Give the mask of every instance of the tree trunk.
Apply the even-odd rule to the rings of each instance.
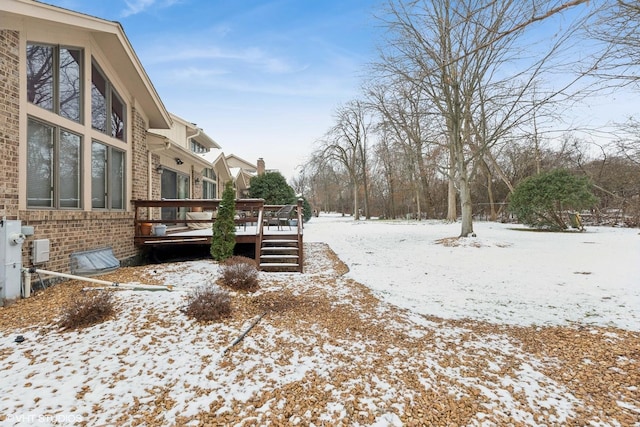
[[[472,213],[471,191],[468,179],[466,168],[460,173],[460,193],[462,220],[460,237],[467,237],[474,234],[473,230]]]
[[[457,205],[456,200],[457,192],[455,186],[455,163],[454,154],[452,149],[450,149],[450,164],[448,186],[448,206],[447,221],[455,222],[457,219]]]
[[[354,220],[359,220],[360,218],[358,204],[358,187],[357,182],[354,178],[353,181],[353,192],[354,202],[353,200],[354,206],[354,213],[353,211]]]
[[[365,217],[366,220],[370,219],[369,204],[369,194],[367,174],[365,170],[363,177],[363,185],[364,197],[363,201],[364,205],[363,205]]]
[[[417,220],[420,221],[422,212],[421,209],[420,185],[419,179],[416,183],[415,189],[416,199],[416,208]]]
[[[435,212],[431,195],[430,190],[429,181],[427,177],[427,168],[423,159],[419,157],[418,160],[419,175],[425,202],[425,213],[429,216],[433,216],[434,212]]]
[[[492,176],[490,172],[487,167],[487,185],[488,195],[490,207],[490,220],[492,221],[496,221],[497,219],[497,215],[495,207],[495,203],[494,199],[493,192]]]

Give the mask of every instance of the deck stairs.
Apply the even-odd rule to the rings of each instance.
[[[270,272],[302,272],[301,262],[302,258],[299,237],[295,232],[291,234],[265,235],[262,241],[260,251],[260,270]]]

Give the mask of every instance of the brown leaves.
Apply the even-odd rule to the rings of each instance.
[[[195,397],[205,402],[199,413],[175,418],[174,425],[312,425],[369,425],[393,419],[407,426],[492,424],[499,425],[523,425],[525,418],[539,424],[554,425],[637,424],[637,388],[640,383],[640,333],[607,328],[515,327],[470,321],[428,318],[424,325],[411,320],[403,310],[381,303],[365,286],[340,276],[347,269],[324,244],[306,251],[323,271],[309,271],[291,284],[278,275],[266,276],[259,292],[233,296],[233,313],[220,324],[201,325],[187,322],[152,308],[126,316],[131,328],[128,333],[145,341],[115,352],[123,366],[99,383],[88,380],[72,393],[81,408],[99,390],[108,392],[91,410],[100,414],[111,400],[116,400],[119,412],[112,417],[114,424],[158,426],[171,424],[166,413],[178,413],[189,404],[180,399]],[[10,332],[35,325],[47,326],[74,292],[87,284],[67,281],[0,311],[0,330]],[[180,353],[171,352],[167,343],[185,328],[196,328],[199,339],[207,341],[206,353],[189,353],[195,345],[183,345]],[[144,268],[132,268],[113,273],[107,281],[152,283]],[[268,314],[252,329],[247,339],[222,358],[219,353],[246,327],[246,323],[267,310]],[[23,345],[0,349],[0,362],[18,350],[28,363],[53,363]],[[128,381],[141,382],[140,394],[120,397],[112,392]],[[162,363],[145,365],[128,371],[136,360],[148,358],[150,353],[163,356]],[[31,374],[20,380],[23,387],[38,390],[38,375]],[[244,399],[224,392],[258,384]],[[58,360],[52,347],[45,358]],[[160,331],[149,336],[150,329],[158,327]],[[174,371],[185,375],[177,380]],[[91,421],[90,412],[82,416]],[[527,392],[530,385],[536,393]]]

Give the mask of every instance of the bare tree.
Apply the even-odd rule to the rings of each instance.
[[[321,149],[317,156],[327,163],[337,163],[347,172],[351,186],[353,197],[354,219],[358,220],[360,216],[359,197],[359,188],[363,187],[364,212],[366,218],[370,218],[368,206],[369,202],[368,163],[368,140],[371,127],[371,122],[361,101],[352,101],[337,109],[336,116],[336,124],[330,129],[325,137],[321,142]]]
[[[528,26],[568,8],[586,2],[578,0],[559,4],[550,0],[534,0],[530,1],[502,0],[485,1],[477,0],[418,0],[407,2],[389,0],[387,17],[384,21],[391,38],[381,53],[381,60],[378,66],[380,72],[398,76],[419,85],[423,96],[427,98],[437,113],[450,155],[451,169],[448,176],[455,180],[462,210],[461,236],[473,235],[471,185],[478,159],[511,130],[530,117],[531,106],[526,102],[535,82],[543,75],[554,53],[558,53],[573,29],[558,34],[547,50],[525,55],[523,48],[519,43]],[[537,102],[547,102],[560,94],[575,81],[569,81],[563,87],[554,89],[542,95]]]
[[[435,143],[436,137],[428,123],[429,105],[423,98],[423,94],[419,87],[414,82],[401,79],[392,80],[386,79],[375,85],[371,85],[367,90],[367,95],[372,109],[376,111],[380,117],[379,126],[384,129],[388,136],[392,135],[392,139],[397,142],[405,157],[404,167],[409,173],[414,189],[417,218],[422,218],[422,201],[424,200],[427,215],[433,216],[434,212],[430,191],[428,155],[431,146]]]
[[[593,74],[605,79],[612,79],[627,84],[633,84],[637,90],[640,84],[640,3],[636,0],[618,0],[609,2],[605,2],[603,7],[598,11],[600,19],[592,27],[590,34],[597,40],[603,43],[602,57],[599,62],[597,69],[593,70]]]

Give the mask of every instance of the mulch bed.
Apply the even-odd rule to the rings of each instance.
[[[230,409],[228,401],[214,400],[207,410],[189,418],[177,420],[177,424],[218,425],[289,424],[314,425],[367,425],[375,422],[380,413],[369,409],[372,401],[398,416],[403,425],[462,425],[482,423],[501,425],[552,425],[559,414],[552,402],[545,406],[533,401],[526,384],[517,383],[524,369],[537,361],[533,369],[564,390],[577,403],[571,416],[564,421],[568,426],[594,424],[640,426],[640,332],[589,326],[561,327],[516,327],[469,320],[452,320],[424,317],[425,325],[411,324],[409,312],[382,303],[364,286],[342,276],[348,269],[327,246],[321,250],[336,275],[311,274],[309,279],[319,282],[311,291],[299,293],[294,286],[282,286],[276,291],[234,300],[234,316],[251,319],[266,311],[270,328],[290,333],[296,340],[273,343],[282,353],[282,364],[294,353],[311,355],[326,348],[338,349],[331,354],[343,366],[326,375],[317,370],[308,371],[299,381],[267,387],[248,402],[237,402]],[[39,292],[30,298],[0,309],[0,333],[5,335],[19,329],[36,326],[49,330],[62,309],[86,283],[69,281]],[[166,391],[160,393],[142,420],[137,406],[123,408],[118,421],[133,425],[163,425],[162,410],[177,404]],[[153,277],[144,275],[145,267],[126,267],[100,279],[123,283],[133,280],[154,285]],[[231,369],[245,359],[243,352],[255,351],[239,345],[229,350],[229,358],[219,369]],[[505,407],[516,408],[518,413],[509,413],[490,394],[499,389],[508,392],[512,403]],[[336,393],[343,397],[344,410],[328,421],[328,408],[336,398]],[[381,383],[391,384],[400,393],[386,398],[374,386]],[[505,342],[514,351],[505,353],[492,344],[497,341]],[[257,337],[266,332],[259,325],[250,334]],[[347,296],[337,291],[346,287],[351,290]],[[515,381],[505,385],[504,378]],[[272,278],[277,286],[278,275]]]

